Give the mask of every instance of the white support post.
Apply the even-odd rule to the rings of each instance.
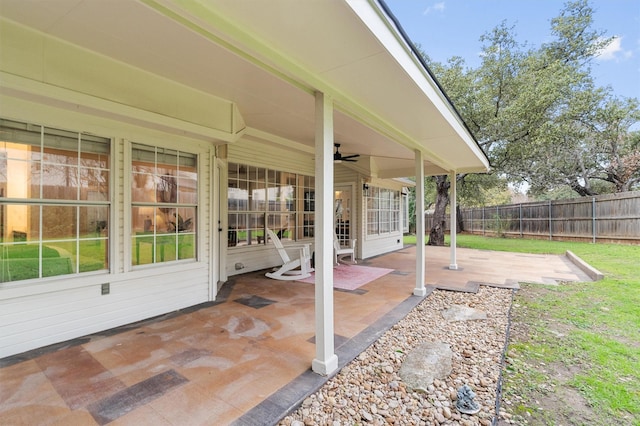
[[[333,106],[332,99],[325,94],[317,92],[315,96],[315,212],[315,302],[316,356],[312,363],[312,370],[316,373],[322,375],[328,375],[338,369],[338,359],[335,353],[334,342],[333,268],[333,169]]]
[[[420,150],[415,150],[415,165],[416,195],[415,205],[416,223],[416,285],[413,294],[422,297],[426,295],[425,280],[425,207],[424,196],[425,192],[424,185],[424,177],[425,179],[423,154]]]
[[[457,259],[457,189],[456,172],[454,170],[450,175],[451,184],[450,187],[450,261],[449,270],[458,270]]]

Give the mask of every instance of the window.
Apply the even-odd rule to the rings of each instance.
[[[142,265],[196,258],[197,191],[198,185],[197,156],[191,153],[139,144],[132,144],[131,203],[131,232],[132,266]]]
[[[367,235],[375,235],[384,234],[399,231],[400,207],[400,193],[399,191],[375,187],[370,187],[366,196],[367,210]]]
[[[314,184],[313,177],[241,164],[229,163],[228,168],[228,221],[229,225],[228,246],[244,246],[265,243],[265,226],[273,230],[284,240],[295,240],[313,236]]]
[[[302,231],[302,236],[305,238],[309,238],[314,237],[315,215],[314,216],[315,206],[315,178],[310,176],[302,176],[301,179],[302,185],[303,201],[302,216],[303,214]]]
[[[110,139],[96,136],[7,120],[0,120],[0,282],[7,282],[104,270],[108,269],[110,198],[109,186],[110,172]]]

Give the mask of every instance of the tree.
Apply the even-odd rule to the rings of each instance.
[[[598,164],[595,178],[601,179],[614,185],[616,192],[623,192],[631,190],[640,183],[640,147],[637,143],[638,139],[628,130],[632,125],[640,120],[640,113],[637,100],[633,99],[622,100],[611,99],[602,108],[597,111],[595,123],[595,144],[598,148],[597,153],[604,153],[605,157]]]
[[[433,206],[435,202],[436,198],[436,193],[435,182],[433,177],[426,177],[424,181],[425,203],[425,210],[430,210]],[[416,219],[415,202],[415,187],[409,188],[409,221],[410,219],[409,228],[415,232],[416,226],[415,217]]]
[[[572,108],[567,115],[556,123],[545,127],[542,131],[532,161],[534,166],[526,178],[530,184],[532,193],[539,195],[551,189],[567,186],[581,196],[590,196],[610,192],[622,192],[631,190],[640,183],[640,150],[634,144],[633,132],[629,131],[630,126],[640,119],[637,101],[632,99],[622,100],[610,97],[606,93],[596,102],[585,102],[585,96],[576,95],[573,102],[582,104],[577,108]],[[556,149],[560,144],[563,150]]]
[[[450,183],[448,180],[446,175],[435,176],[436,192],[436,199],[432,226],[429,234],[428,245],[444,246],[444,232],[445,226],[446,208],[449,202],[449,193]]]
[[[559,15],[551,21],[552,40],[535,49],[517,42],[514,29],[504,22],[482,36],[482,64],[476,69],[468,69],[461,58],[453,57],[444,65],[430,61],[429,65],[464,120],[489,158],[499,182],[502,178],[512,182],[528,182],[534,191],[541,192],[567,184],[579,194],[588,195],[609,185],[617,191],[637,185],[640,154],[629,133],[630,126],[639,119],[637,101],[616,99],[610,95],[608,89],[595,88],[588,66],[597,53],[612,41],[603,32],[592,30],[593,10],[585,0],[567,2]],[[447,176],[436,178],[438,188],[434,224],[430,233],[429,244],[441,244],[444,240],[442,225],[448,200]],[[466,175],[459,175],[458,183],[462,193],[470,180]]]

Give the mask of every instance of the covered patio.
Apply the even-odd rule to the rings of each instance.
[[[74,266],[46,272],[44,249],[30,254],[30,275],[0,284],[0,356],[7,356],[217,300],[219,284],[232,276],[277,265],[268,248],[257,238],[267,225],[292,224],[291,242],[312,243],[319,284],[314,296],[316,351],[311,360],[314,372],[326,375],[335,371],[332,269],[335,188],[348,188],[353,201],[348,229],[358,241],[356,257],[365,259],[402,248],[400,190],[392,179],[415,176],[417,200],[424,200],[424,176],[489,171],[489,161],[424,61],[382,0],[294,2],[283,0],[265,2],[145,0],[120,1],[115,9],[110,2],[63,1],[59,6],[35,0],[5,0],[0,15],[0,101],[3,106],[2,126],[13,151],[6,167],[29,170],[24,160],[28,153],[61,148],[69,159],[82,154],[82,134],[101,138],[90,155],[102,154],[101,181],[91,182],[91,193],[100,193],[99,201],[79,190],[64,199],[70,213],[90,205],[99,209],[100,237],[94,235],[97,228],[60,229],[53,239],[81,243],[98,237],[106,249],[88,253],[97,259],[89,271],[78,250]],[[49,249],[48,221],[57,222],[55,214],[42,214],[47,223],[22,215],[24,203],[47,212],[61,201],[55,191],[38,191],[0,179],[6,189],[3,203],[12,205],[2,244],[18,251],[24,239]],[[415,262],[415,296],[425,296],[422,243]],[[424,236],[424,203],[416,204],[417,234]],[[189,184],[175,186],[174,177],[187,170]],[[51,141],[62,131],[69,144],[62,147]],[[62,180],[45,182],[62,192],[66,187]],[[248,236],[244,248],[235,243],[238,232]],[[179,213],[179,208],[191,227],[177,226]],[[55,172],[64,177],[65,164],[56,164]],[[453,251],[449,268],[458,267]],[[346,161],[336,157],[338,143]],[[190,232],[188,242],[176,234]],[[32,176],[43,187],[45,177]],[[174,234],[175,239],[164,239],[165,231]],[[455,182],[450,196],[455,204]],[[174,241],[174,250],[163,248]]]
[[[0,417],[8,424],[151,424],[158,425],[207,424],[273,424],[329,379],[311,372],[308,361],[314,355],[314,284],[269,280],[262,271],[236,276],[220,289],[218,300],[141,322],[0,360]],[[341,368],[415,307],[424,297],[412,295],[415,284],[416,246],[408,246],[401,250],[364,261],[365,266],[394,269],[393,271],[354,290],[334,290],[335,345]],[[436,288],[474,293],[480,285],[517,288],[519,282],[555,283],[561,281],[584,281],[590,279],[566,258],[558,256],[516,254],[463,249],[458,250],[459,269],[449,269],[449,249],[442,247],[426,247],[427,297]]]

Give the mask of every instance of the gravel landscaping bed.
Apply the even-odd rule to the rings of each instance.
[[[318,391],[307,398],[299,409],[283,419],[280,424],[285,426],[316,425],[394,424],[401,425],[491,425],[495,414],[495,406],[502,356],[505,344],[512,290],[481,286],[477,294],[436,290],[371,346],[345,367]],[[415,392],[407,388],[398,373],[404,359],[419,343],[440,341],[449,344],[453,353],[452,372],[447,378],[434,381],[425,392]],[[476,394],[475,401],[481,405],[481,411],[474,415],[461,414],[455,407],[456,390],[467,383]],[[443,318],[442,311],[454,305],[464,305],[487,313],[487,320],[449,321]]]

